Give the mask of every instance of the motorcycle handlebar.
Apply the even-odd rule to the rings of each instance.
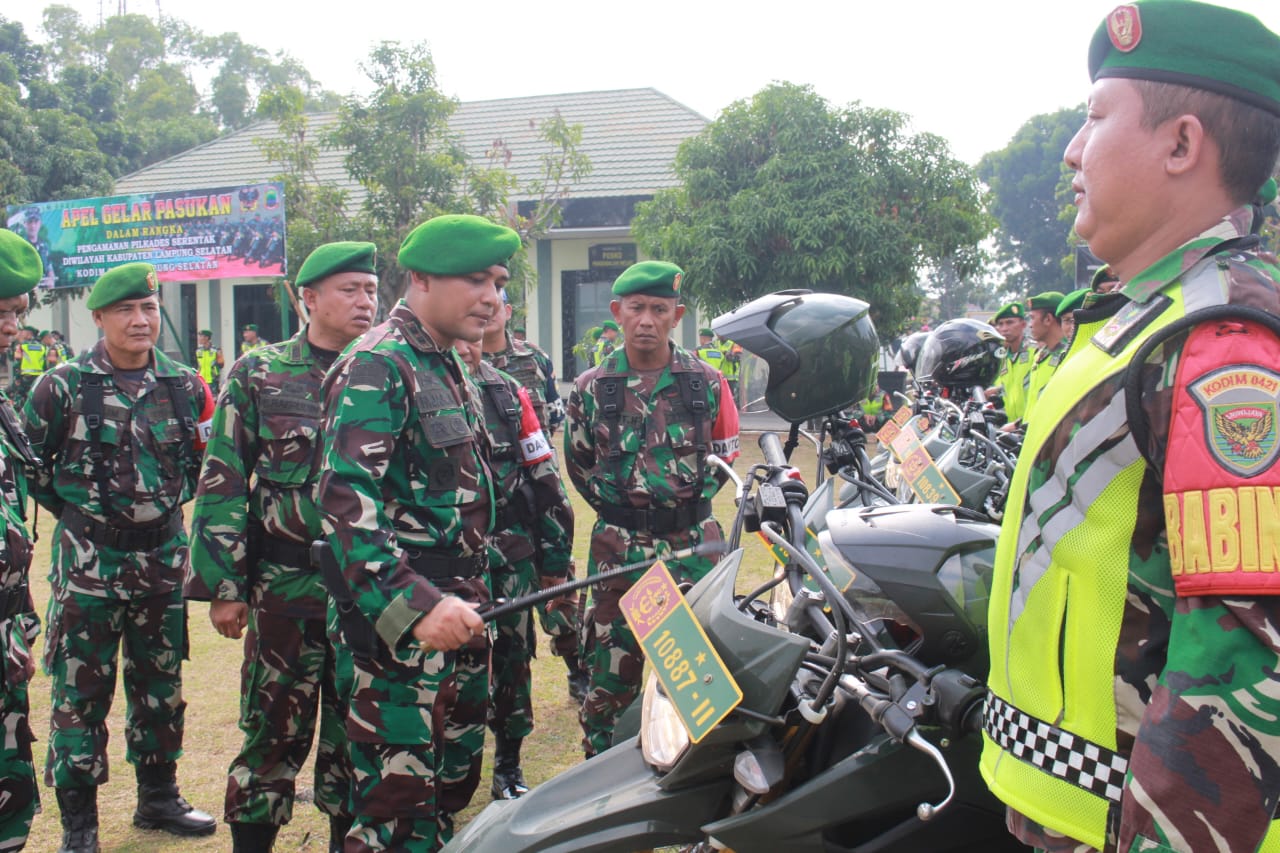
[[[781,441],[775,433],[769,432],[763,432],[757,442],[762,451],[765,463],[770,466],[777,467],[786,466],[787,464]]]

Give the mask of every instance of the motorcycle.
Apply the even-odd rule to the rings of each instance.
[[[735,547],[742,532],[758,532],[789,558],[772,580],[743,597],[734,593],[744,551],[738,546],[686,594],[688,603],[711,644],[741,688],[742,702],[697,743],[692,742],[675,704],[651,673],[641,698],[640,733],[537,787],[522,799],[492,803],[446,847],[446,851],[517,853],[521,851],[622,851],[676,844],[693,851],[904,851],[1022,850],[1004,829],[1003,809],[978,777],[979,730],[986,666],[985,607],[997,528],[962,508],[927,504],[855,506],[828,511],[818,538],[825,565],[805,549],[807,488],[784,456],[776,434],[760,439],[766,460],[739,481],[739,506],[729,543]],[[784,583],[793,599],[781,621],[760,597]]]

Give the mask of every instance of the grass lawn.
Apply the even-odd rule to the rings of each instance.
[[[184,691],[187,702],[185,754],[179,763],[179,779],[184,796],[195,806],[221,819],[226,772],[242,741],[237,722],[242,644],[218,636],[209,623],[206,604],[192,603],[190,613],[191,658],[184,667]],[[182,839],[162,833],[138,830],[131,825],[136,796],[133,769],[124,761],[123,696],[119,685],[109,722],[112,739],[108,750],[111,780],[99,790],[100,836],[103,851],[224,851],[230,849],[229,831],[222,824],[214,835],[203,839]],[[523,766],[529,785],[538,784],[582,760],[576,707],[569,702],[563,663],[549,653],[544,639],[533,667],[536,732],[524,743]],[[308,765],[297,779],[301,802],[296,804],[293,821],[280,831],[276,851],[327,851],[328,825],[324,816],[308,802],[313,772]],[[37,773],[42,776],[49,721],[49,679],[39,671],[30,687]],[[45,812],[37,814],[27,846],[31,851],[57,850],[62,835],[53,789],[40,788]],[[47,571],[53,519],[42,510],[32,572],[32,588],[42,620],[48,595]],[[594,517],[572,488],[568,486],[578,516],[574,551],[580,571],[585,570],[588,539]],[[754,535],[748,543],[748,571],[739,586],[745,589],[760,582],[770,570],[771,561]],[[490,739],[482,784],[471,807],[462,815],[464,823],[488,803],[492,744]],[[728,485],[715,499],[715,513],[727,529],[733,517],[733,484]],[[762,459],[753,435],[743,437],[743,457],[735,466],[739,472]],[[810,484],[815,470],[811,446],[802,444],[795,459]],[[37,655],[43,655],[43,639],[37,643]]]

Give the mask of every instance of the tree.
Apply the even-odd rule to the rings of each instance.
[[[297,271],[308,255],[319,245],[332,241],[361,239],[346,212],[346,192],[321,181],[315,171],[321,147],[312,133],[304,111],[305,95],[295,86],[285,86],[262,94],[258,113],[277,122],[282,138],[253,140],[267,159],[280,165],[282,171],[276,178],[283,183],[286,208],[287,248],[286,269]]]
[[[977,165],[978,176],[990,187],[991,210],[1000,225],[996,232],[998,252],[1006,277],[1006,291],[1008,296],[1023,296],[1048,290],[1068,291],[1074,287],[1072,277],[1063,261],[1071,252],[1071,218],[1062,218],[1061,211],[1066,200],[1063,196],[1064,175],[1063,153],[1069,141],[1084,121],[1085,107],[1081,105],[1053,113],[1034,116],[1023,125],[1004,149],[986,154]]]
[[[590,171],[590,161],[576,149],[581,140],[581,126],[568,124],[556,113],[538,126],[545,146],[542,158],[543,174],[524,188],[505,167],[513,153],[501,140],[495,141],[486,165],[470,162],[459,137],[448,126],[458,101],[439,92],[431,53],[423,43],[404,47],[395,42],[384,42],[375,47],[362,69],[377,88],[368,98],[353,97],[342,103],[337,124],[324,143],[344,150],[347,171],[367,192],[356,230],[379,246],[380,302],[385,309],[402,295],[407,278],[394,262],[399,245],[411,229],[431,216],[449,213],[471,213],[501,221],[517,230],[526,244],[558,222],[560,201],[566,196],[568,184]],[[521,252],[513,261],[511,291],[519,299],[535,275]],[[512,199],[517,196],[535,198],[529,213],[522,216]]]
[[[653,256],[673,259],[685,270],[685,297],[713,314],[774,290],[799,287],[843,293],[868,301],[881,333],[894,334],[917,308],[920,293],[916,283],[922,270],[951,258],[957,275],[968,276],[977,260],[976,247],[992,226],[983,211],[977,180],[969,167],[952,157],[945,142],[935,135],[907,133],[907,117],[894,111],[852,106],[834,109],[808,86],[778,83],[730,106],[700,134],[682,143],[673,168],[682,185],[658,193],[652,201],[638,206],[633,230],[640,245]]]

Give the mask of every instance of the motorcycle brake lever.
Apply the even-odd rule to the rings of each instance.
[[[933,818],[949,805],[955,794],[955,782],[948,764],[938,748],[913,729],[903,740],[906,744],[931,757],[942,772],[947,781],[948,789],[947,795],[940,803],[932,804],[925,802],[918,805],[916,810],[918,818],[922,821],[927,821]]]

